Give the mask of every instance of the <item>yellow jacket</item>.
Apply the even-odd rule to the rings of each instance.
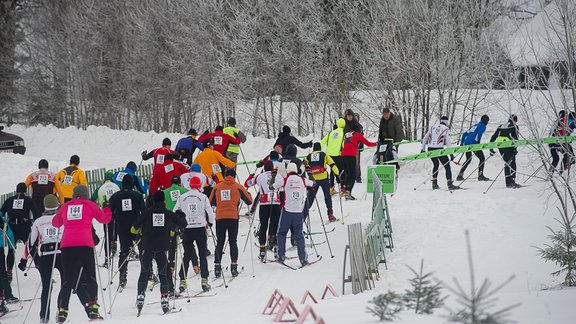
[[[60,186],[62,194],[62,199],[72,199],[73,194],[73,190],[77,185],[82,184],[88,186],[88,183],[83,169],[81,169],[76,165],[72,164],[67,167],[63,169],[56,174],[56,181],[60,182]]]
[[[304,163],[307,170],[309,172],[312,174],[314,180],[324,180],[329,176],[327,171],[329,165],[335,175],[339,175],[339,171],[333,160],[329,155],[324,152],[320,151],[314,151],[304,158]]]
[[[221,182],[224,178],[222,174],[221,164],[229,168],[233,168],[236,164],[232,161],[226,158],[220,153],[207,147],[194,159],[194,163],[200,164],[202,171],[208,178],[213,179],[217,182]],[[215,176],[218,179],[214,179]]]

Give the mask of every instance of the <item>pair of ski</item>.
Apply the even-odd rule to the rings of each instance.
[[[182,308],[171,308],[171,309],[166,312],[160,315],[165,315],[178,313],[182,311]],[[143,309],[138,309],[137,315],[135,316],[140,317],[142,310]]]
[[[319,256],[317,260],[311,261],[306,264],[307,265],[295,266],[297,267],[289,265],[284,262],[280,262],[275,260],[273,261],[284,266],[292,270],[298,270],[303,268],[314,264],[322,260],[322,256]]]
[[[14,312],[19,311],[23,309],[23,306],[19,306],[21,307],[11,309],[6,312],[2,313],[0,313],[0,319],[9,314]]]

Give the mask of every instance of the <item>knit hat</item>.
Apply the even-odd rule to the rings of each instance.
[[[54,210],[58,209],[59,205],[59,203],[58,199],[55,195],[51,194],[49,194],[45,196],[43,200],[44,205],[44,209],[47,211]]]
[[[228,125],[232,126],[236,126],[236,122],[237,123],[235,118],[234,117],[230,117],[227,122]]]
[[[272,171],[274,168],[274,163],[270,160],[269,160],[264,163],[264,170],[267,171]]]
[[[172,184],[176,184],[180,185],[181,184],[181,180],[180,176],[174,176],[171,178],[171,182]]]
[[[85,199],[89,199],[89,194],[87,186],[81,184],[74,187],[73,192],[73,198],[77,198],[80,197]]]
[[[191,135],[196,136],[197,134],[197,130],[193,128],[190,128],[188,132],[188,135]]]
[[[70,164],[72,164],[79,165],[80,163],[80,159],[78,155],[72,155],[70,159]]]
[[[18,183],[16,188],[16,192],[19,193],[26,193],[27,189],[27,187],[25,183]]]
[[[171,146],[171,140],[168,138],[164,138],[162,142],[162,146]]]
[[[321,149],[321,144],[319,142],[315,142],[313,145],[313,151],[320,151]]]
[[[132,189],[134,184],[133,177],[130,175],[126,174],[122,179],[122,189]]]
[[[190,166],[190,171],[195,172],[202,172],[202,169],[200,164],[196,163],[195,163]]]
[[[286,170],[287,170],[287,174],[291,174],[292,173],[297,174],[298,172],[298,168],[296,164],[294,163],[289,163]]]
[[[223,131],[223,126],[219,125],[217,127],[216,125],[215,131]]]
[[[192,177],[190,180],[190,188],[195,189],[200,189],[202,185],[202,183],[199,177]]]
[[[448,124],[448,120],[449,120],[447,116],[442,116],[440,119],[440,123],[446,125]]]
[[[213,145],[212,139],[210,138],[206,139],[202,142],[202,144],[204,147],[208,147]]]
[[[153,201],[156,202],[164,202],[165,200],[165,196],[163,191],[162,190],[158,190],[153,196]]]
[[[483,115],[481,118],[481,122],[485,124],[486,125],[488,124],[489,120],[489,116],[487,115]]]
[[[227,169],[225,173],[225,177],[226,176],[236,177],[236,171],[233,169]]]
[[[111,171],[109,170],[105,172],[104,176],[104,180],[107,180],[112,181],[114,177],[114,173]]]
[[[47,160],[45,159],[41,159],[38,164],[38,168],[41,169],[48,169],[49,165]]]
[[[284,125],[282,129],[282,133],[289,134],[291,133],[291,128],[289,126],[285,125]]]
[[[137,166],[135,162],[133,161],[131,161],[127,163],[126,169],[130,169],[131,171],[136,172],[137,170]]]
[[[269,155],[269,159],[272,160],[279,160],[279,153],[275,151],[271,151]]]

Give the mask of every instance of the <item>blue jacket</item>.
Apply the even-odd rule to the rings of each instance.
[[[147,183],[143,183],[141,179],[135,174],[135,171],[129,168],[124,169],[124,170],[114,173],[113,178],[113,182],[119,186],[121,189],[122,187],[122,180],[123,176],[128,175],[132,177],[133,179],[134,188],[138,191],[144,194],[148,191],[148,187],[149,187]]]
[[[204,147],[197,139],[193,139],[191,135],[182,138],[178,141],[176,146],[175,151],[179,153],[182,161],[190,166],[193,162],[193,155],[196,149],[203,151]]]
[[[482,136],[486,129],[486,125],[484,123],[480,122],[470,128],[464,133],[462,135],[461,141],[461,145],[467,145],[476,144],[480,143]]]
[[[6,246],[11,249],[16,246],[15,245],[15,241],[13,233],[7,221],[2,213],[0,213],[0,248],[4,249],[6,239],[10,240],[11,243],[7,242],[6,241]],[[6,227],[6,233],[4,233],[4,227]]]

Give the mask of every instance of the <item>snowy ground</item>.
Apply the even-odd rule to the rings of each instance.
[[[560,281],[549,274],[557,268],[540,260],[534,247],[548,243],[546,225],[556,226],[554,200],[549,200],[546,182],[533,178],[526,183],[530,186],[516,190],[505,189],[503,178],[486,194],[481,194],[490,184],[469,180],[463,186],[471,189],[451,193],[445,190],[446,184],[440,180],[442,190],[432,191],[429,182],[413,191],[431,172],[430,161],[418,161],[402,165],[398,193],[389,199],[396,248],[388,256],[388,271],[381,267],[382,277],[374,290],[356,296],[348,295],[319,302],[313,309],[329,323],[376,323],[376,318],[364,312],[368,301],[378,294],[391,290],[403,292],[411,275],[406,266],[418,267],[421,259],[425,259],[425,271],[435,271],[435,277],[450,284],[455,277],[466,288],[469,280],[464,230],[470,230],[477,282],[489,277],[496,286],[513,274],[517,277],[499,293],[498,309],[520,302],[521,306],[513,310],[511,319],[519,323],[574,323],[576,309],[572,306],[576,296],[575,289],[542,289],[557,285]],[[217,296],[176,301],[176,307],[183,307],[183,312],[167,316],[173,322],[208,321],[215,323],[271,323],[273,318],[260,314],[273,290],[278,289],[298,303],[307,289],[318,298],[325,284],[330,284],[341,293],[343,252],[347,241],[346,227],[337,223],[335,231],[329,235],[334,258],[330,258],[327,243],[317,247],[324,260],[310,267],[295,272],[274,263],[262,264],[255,260],[253,271],[251,260],[256,258],[257,251],[253,243],[248,243],[249,248],[243,254],[242,249],[248,228],[248,220],[242,220],[240,231],[240,264],[245,270],[229,286],[215,289]],[[134,131],[116,131],[101,127],[91,127],[86,131],[48,127],[11,126],[6,130],[24,137],[28,150],[25,156],[0,153],[0,168],[3,172],[0,192],[11,191],[27,174],[35,169],[40,158],[48,158],[54,171],[65,165],[70,155],[79,154],[84,168],[121,166],[131,159],[138,161],[141,150],[156,148],[166,135],[176,142],[178,134],[139,133]],[[116,299],[110,320],[116,324],[135,320],[136,284],[139,268],[135,261],[129,264],[128,286]],[[358,201],[344,201],[344,212],[352,212],[346,223],[361,222],[366,225],[370,219],[371,194],[365,195],[365,183],[353,189]],[[18,270],[22,298],[32,298],[39,284],[39,275],[33,268],[26,277]],[[244,147],[247,160],[259,159],[273,143],[268,140],[250,138]],[[402,313],[400,323],[445,323],[446,309],[431,316],[414,315],[406,311]],[[528,174],[534,172],[534,158],[527,149],[519,149],[519,171]],[[152,323],[160,319],[160,305],[146,305],[138,322]],[[86,322],[86,317],[77,299],[72,295],[69,318],[72,323]],[[3,323],[22,323],[32,302],[24,302],[24,309],[6,316]],[[487,162],[486,175],[492,179],[501,169],[502,163],[496,155]],[[322,226],[315,207],[311,213],[313,231],[320,231]],[[35,301],[27,322],[38,322],[39,301]],[[401,155],[418,152],[420,146],[413,144],[401,147]],[[147,302],[159,301],[158,289],[148,293]],[[191,293],[200,291],[199,278],[192,278]],[[108,290],[99,303],[111,307]],[[446,301],[449,306],[457,308],[453,296]],[[102,280],[106,282],[108,274],[105,269],[101,269]],[[103,262],[104,255],[98,246],[99,264]],[[244,167],[239,167],[242,179],[248,173]],[[368,163],[369,154],[365,153],[362,159],[364,165]],[[222,261],[225,267],[230,260],[227,253]],[[313,250],[309,248],[310,261],[316,258]],[[335,209],[339,217],[338,200],[334,198]],[[325,218],[325,209],[320,198],[321,212]],[[518,180],[521,184],[527,176],[520,175]],[[323,236],[315,236],[316,241],[324,241]],[[468,172],[477,167],[475,160]],[[57,310],[52,306],[52,319]]]

